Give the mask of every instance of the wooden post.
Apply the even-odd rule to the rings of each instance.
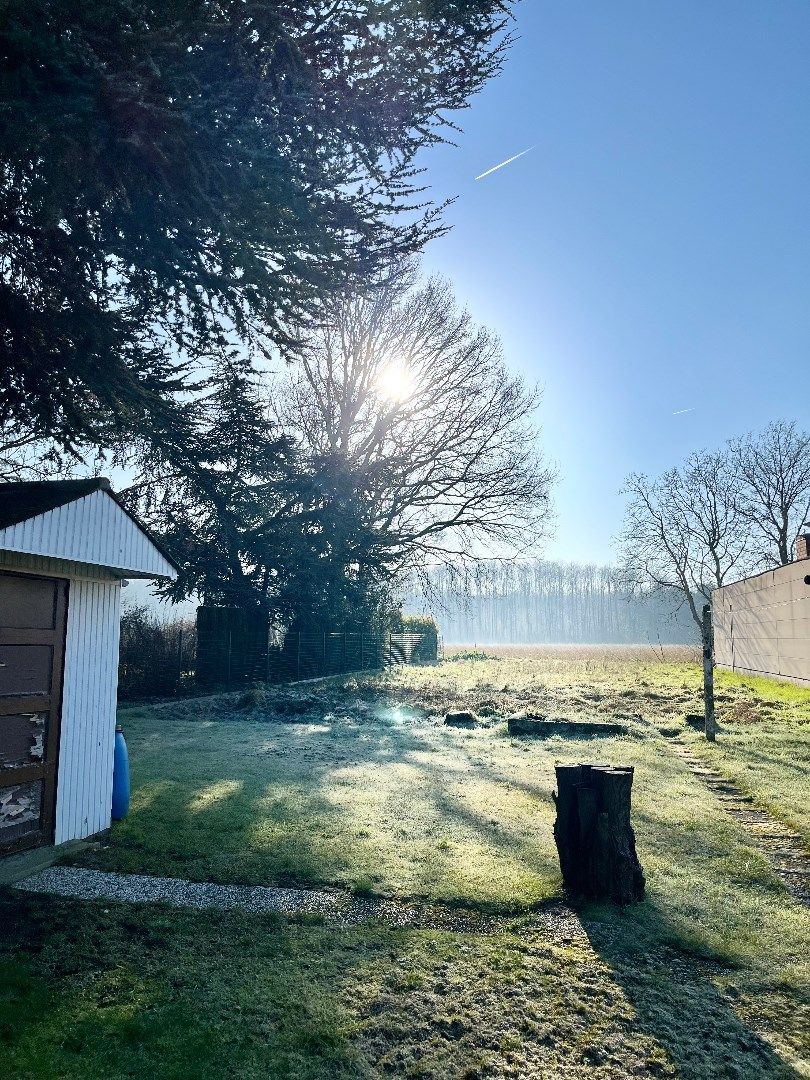
[[[296,675],[297,681],[300,681],[300,672],[301,664],[300,666],[301,656],[301,633],[300,629],[298,633],[297,646],[297,677]]]
[[[713,673],[713,634],[711,605],[707,603],[703,608],[702,619],[704,695],[705,719],[705,736],[708,741],[715,742],[716,730],[714,694]]]

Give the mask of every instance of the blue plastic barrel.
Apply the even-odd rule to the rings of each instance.
[[[114,821],[125,819],[129,809],[130,795],[130,786],[128,752],[121,726],[117,726],[115,737],[111,816]]]

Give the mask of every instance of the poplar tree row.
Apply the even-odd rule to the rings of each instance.
[[[534,559],[514,562],[499,560],[484,561],[461,573],[449,566],[439,567],[429,573],[421,588],[414,589],[405,601],[409,610],[429,609],[435,613],[446,642],[470,644],[623,643],[645,644],[692,643],[696,640],[695,630],[685,609],[676,610],[658,596],[629,587],[619,570],[611,566]]]

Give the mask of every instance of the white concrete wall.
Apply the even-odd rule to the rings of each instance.
[[[57,784],[55,843],[89,836],[109,827],[115,730],[120,618],[120,582],[71,578],[69,587],[60,745]]]
[[[810,685],[810,581],[810,560],[800,560],[786,566],[731,584],[715,591],[712,600],[715,635],[715,660],[718,665],[743,673],[771,675]]]

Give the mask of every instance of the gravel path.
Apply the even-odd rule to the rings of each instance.
[[[56,865],[20,881],[14,887],[24,891],[62,896],[83,900],[102,900],[138,903],[163,903],[173,906],[200,909],[240,910],[252,913],[276,913],[287,916],[319,916],[326,923],[337,926],[351,926],[371,922],[397,928],[422,928],[486,934],[495,934],[517,929],[515,917],[487,915],[469,910],[377,898],[360,898],[344,892],[273,887],[213,884],[133,874],[129,875]],[[563,905],[555,905],[520,920],[519,929],[541,930],[568,938],[582,936],[584,932],[574,912]]]

